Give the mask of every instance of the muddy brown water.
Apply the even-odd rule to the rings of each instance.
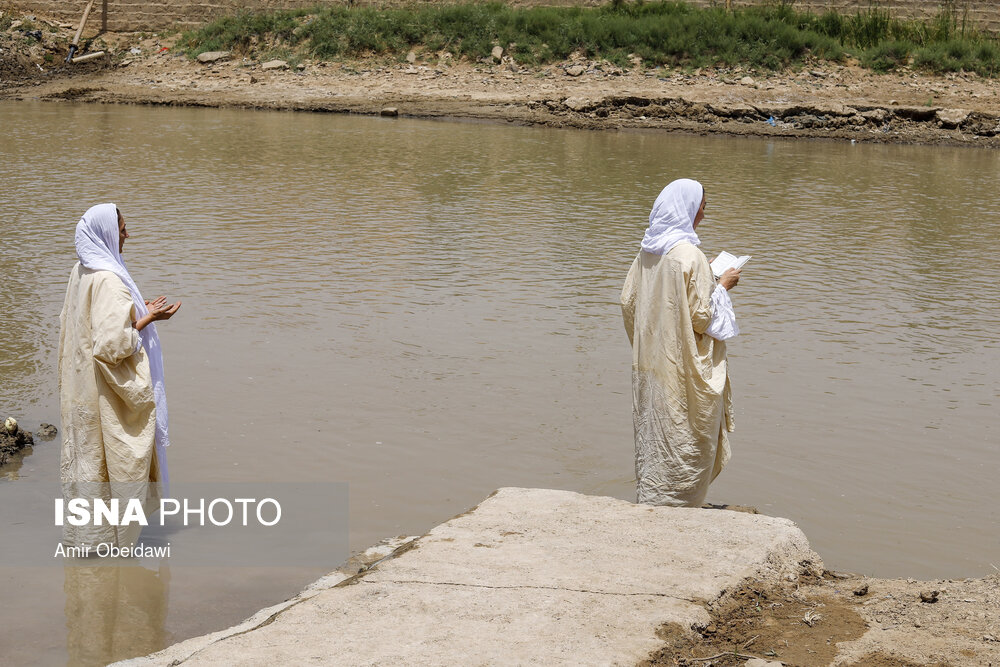
[[[3,245],[0,288],[0,413],[17,415],[28,428],[58,420],[56,365],[58,314],[73,256],[73,225],[92,202],[116,201],[129,222],[126,259],[143,293],[184,299],[180,313],[162,328],[172,421],[171,473],[174,479],[343,481],[350,484],[350,545],[358,550],[386,536],[420,533],[466,509],[500,486],[542,486],[634,499],[629,351],[616,299],[658,189],[675,176],[695,176],[708,186],[702,247],[754,255],[733,297],[743,335],[729,347],[737,410],[733,460],[711,489],[709,501],[748,504],[798,522],[829,567],[871,575],[926,578],[984,576],[999,565],[997,407],[1000,400],[1000,154],[985,150],[711,138],[655,133],[609,133],[308,114],[3,102],[0,106],[0,235]],[[50,567],[0,569],[0,661],[83,664],[124,657],[234,623],[257,609],[289,597],[321,571],[228,568],[129,571],[91,576]],[[57,441],[39,444],[0,480],[0,502],[15,502],[28,480],[57,478]],[[143,620],[101,620],[78,612],[80,599],[111,609],[139,608]]]

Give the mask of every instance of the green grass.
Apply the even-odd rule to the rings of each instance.
[[[926,21],[910,21],[894,19],[888,10],[873,6],[849,16],[828,12],[818,17],[805,14],[801,25],[835,38],[845,46],[869,49],[890,41],[909,42],[920,46],[958,38],[974,40],[985,38],[967,22],[965,15],[960,16],[955,9],[943,9],[934,20]]]
[[[913,48],[911,43],[904,41],[884,41],[864,51],[861,55],[861,61],[863,65],[875,71],[880,72],[890,71],[907,65]]]
[[[839,60],[843,52],[835,40],[814,31],[796,29],[771,9],[757,9],[728,13],[721,9],[696,10],[681,2],[657,2],[588,8],[572,7],[513,8],[502,4],[464,4],[383,9],[332,7],[265,13],[242,13],[215,21],[183,36],[183,43],[192,56],[204,51],[224,49],[245,52],[282,45],[319,59],[405,54],[409,49],[444,50],[473,59],[484,57],[499,43],[521,64],[542,64],[566,59],[573,51],[627,65],[629,53],[639,54],[650,65],[724,65],[751,64],[776,69],[801,60],[809,55]]]
[[[630,53],[640,55],[647,66],[691,67],[740,65],[775,70],[817,59],[839,61],[851,55],[868,67],[881,71],[908,66],[943,72],[962,69],[993,77],[1000,73],[1000,40],[977,32],[955,11],[946,11],[930,22],[902,21],[875,7],[852,15],[797,13],[788,1],[726,12],[723,8],[698,9],[681,2],[614,1],[599,7],[512,7],[501,4],[420,5],[392,8],[321,6],[306,10],[246,12],[218,19],[182,36],[182,44],[191,57],[205,51],[230,50],[249,56],[279,52],[326,60],[378,56],[400,59],[411,49],[430,52],[447,51],[473,60],[487,56],[498,43],[521,64],[537,65],[566,60],[573,52],[627,66]]]
[[[834,38],[849,53],[858,57],[862,64],[877,71],[888,71],[912,64],[916,68],[940,73],[966,70],[990,77],[1000,76],[1000,41],[994,36],[977,31],[969,22],[966,15],[955,8],[954,2],[944,2],[945,8],[931,21],[909,21],[894,19],[888,11],[874,6],[849,16],[829,12],[822,15],[799,14],[798,27]]]

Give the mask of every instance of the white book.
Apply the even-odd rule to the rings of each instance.
[[[740,256],[738,257],[723,250],[711,264],[711,268],[715,277],[718,278],[727,270],[731,268],[740,269],[751,259],[751,255]]]

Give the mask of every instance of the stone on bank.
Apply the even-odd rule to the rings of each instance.
[[[213,51],[209,52],[204,52],[198,55],[197,59],[200,63],[209,64],[217,62],[222,60],[226,60],[230,58],[232,52],[226,51]]]

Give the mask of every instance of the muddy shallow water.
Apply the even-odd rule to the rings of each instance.
[[[879,576],[945,577],[984,576],[999,564],[996,409],[1000,394],[1000,286],[1000,155],[992,151],[695,137],[652,133],[610,133],[273,112],[0,103],[0,233],[5,249],[0,275],[0,413],[17,415],[27,428],[59,420],[55,367],[59,312],[73,255],[72,227],[89,204],[115,200],[129,221],[125,259],[147,298],[163,293],[185,301],[179,315],[161,327],[172,419],[171,476],[196,480],[344,481],[350,485],[350,546],[357,550],[389,535],[420,533],[473,505],[499,486],[542,486],[633,498],[629,351],[616,299],[657,192],[671,177],[692,176],[705,182],[709,199],[701,234],[704,249],[754,255],[733,298],[743,335],[729,346],[737,413],[733,460],[710,491],[709,501],[752,505],[798,522],[829,567]],[[159,644],[227,625],[294,592],[320,572],[174,567],[168,573],[145,571],[94,586],[114,609],[137,598]],[[52,567],[0,569],[1,657],[85,663],[151,649],[76,641],[113,630],[80,629],[72,602],[90,579]],[[57,442],[41,443],[0,481],[0,502],[15,502],[27,482],[58,477]]]

